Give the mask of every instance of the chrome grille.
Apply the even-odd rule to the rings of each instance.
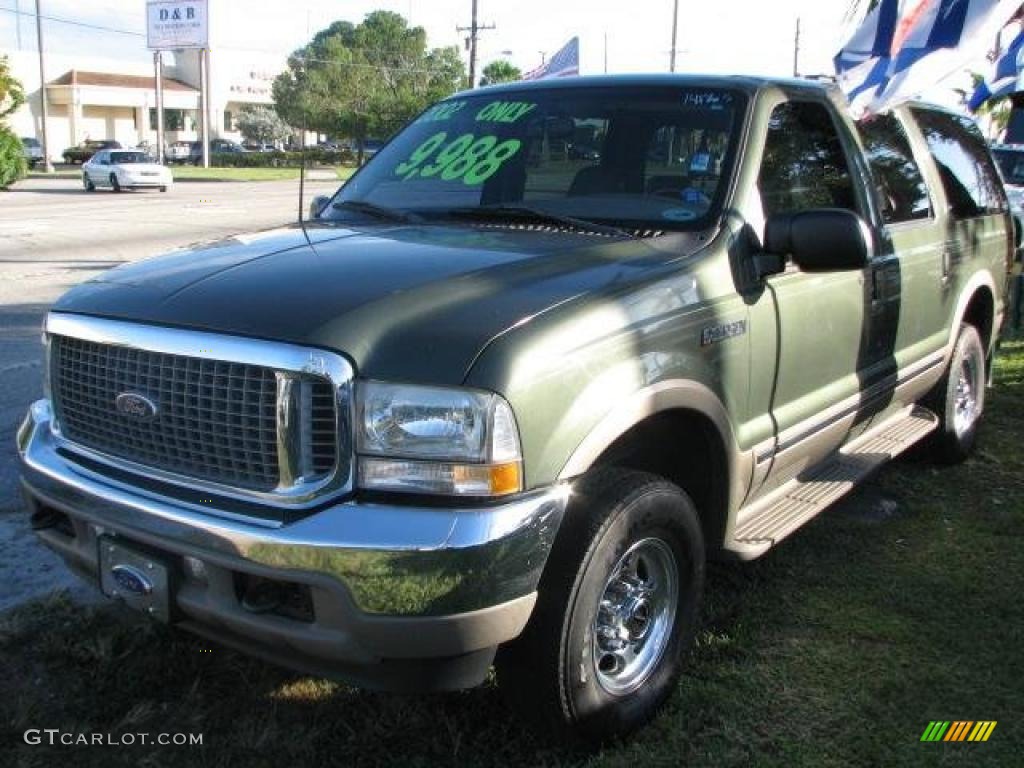
[[[271,492],[281,484],[277,409],[279,374],[270,367],[143,350],[58,335],[51,336],[51,370],[53,394],[61,433],[67,440],[117,458],[178,475],[250,491]],[[334,470],[337,460],[337,424],[333,386],[325,379],[307,377],[302,389],[308,392],[311,421],[309,454],[314,475],[325,476]],[[114,399],[125,392],[140,394],[156,405],[157,417],[144,420],[117,411]]]

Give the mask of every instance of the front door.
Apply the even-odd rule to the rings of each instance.
[[[769,277],[761,302],[768,301],[776,316],[776,368],[770,407],[775,429],[774,445],[768,450],[759,450],[758,461],[772,463],[759,474],[768,475],[762,493],[796,476],[838,447],[858,420],[870,342],[870,269],[806,274],[791,263],[783,273]],[[787,101],[776,106],[770,116],[758,184],[765,217],[814,208],[847,208],[864,217],[847,151],[831,111],[825,104],[812,101]]]

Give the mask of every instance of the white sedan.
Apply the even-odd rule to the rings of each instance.
[[[98,187],[110,187],[115,193],[126,189],[147,188],[158,188],[164,193],[173,185],[173,178],[169,169],[157,163],[145,151],[134,149],[104,149],[93,155],[91,159],[83,164],[83,185],[86,191],[92,192]]]

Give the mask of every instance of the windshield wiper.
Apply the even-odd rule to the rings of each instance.
[[[462,218],[504,221],[521,221],[565,227],[578,231],[614,235],[630,238],[635,238],[634,234],[622,228],[553,213],[523,205],[496,205],[492,206],[465,207],[445,209],[441,215]]]
[[[343,200],[332,204],[332,209],[349,210],[367,214],[380,219],[401,222],[410,222],[419,220],[419,218],[409,213],[396,209],[390,208],[365,201],[357,200]]]

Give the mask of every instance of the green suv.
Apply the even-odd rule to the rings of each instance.
[[[478,684],[495,665],[500,686],[546,727],[585,741],[625,733],[647,720],[672,691],[699,622],[706,559],[760,557],[885,462],[923,439],[944,462],[964,459],[973,445],[1003,306],[1003,285],[1014,242],[1006,197],[981,135],[963,116],[913,104],[855,125],[832,90],[815,83],[744,78],[649,76],[578,78],[488,88],[455,95],[420,114],[330,199],[316,199],[310,220],[115,269],[68,292],[46,318],[47,388],[17,435],[25,492],[37,536],[103,591],[159,619],[296,668],[391,690],[454,689]]]

